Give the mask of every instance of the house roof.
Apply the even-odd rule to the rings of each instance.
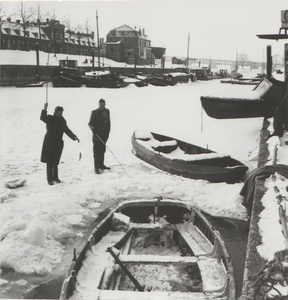
[[[125,24],[125,25],[120,26],[109,31],[109,32],[107,35],[107,37],[139,37],[143,39],[147,39],[147,35],[145,35],[144,30],[138,29],[140,30],[137,30]]]
[[[24,36],[24,32],[23,28],[20,23],[16,22],[13,22],[5,20],[2,25],[1,28],[1,33],[16,36]],[[31,24],[29,24],[27,28],[25,30],[28,34],[29,38],[38,38],[39,33],[39,29],[38,27]],[[48,40],[48,38],[44,31],[41,28],[40,30],[41,38],[44,39]]]
[[[134,29],[131,27],[125,24],[126,25],[123,25],[114,29],[114,30],[121,31],[136,31],[136,29]]]

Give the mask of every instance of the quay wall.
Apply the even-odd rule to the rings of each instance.
[[[57,66],[46,66],[40,65],[37,69],[37,65],[0,65],[0,86],[10,85],[14,85],[16,83],[21,83],[34,82],[39,80],[44,81],[51,81],[55,73],[59,67]],[[159,75],[165,73],[175,72],[175,69],[171,68],[164,68],[145,67],[137,66],[136,68],[131,66],[132,67],[110,67],[110,70],[119,75],[130,75],[141,72],[146,75]],[[87,67],[83,67],[79,68],[84,72],[87,71],[91,71],[91,68]],[[37,73],[39,76],[38,78]]]
[[[264,266],[267,262],[260,256],[257,250],[257,246],[261,245],[261,236],[259,232],[259,228],[258,223],[260,218],[259,216],[264,208],[261,202],[261,200],[267,190],[265,186],[265,182],[266,178],[257,178],[255,184],[254,197],[251,214],[250,221],[245,264],[244,269],[243,283],[242,292],[242,296],[237,300],[252,299],[253,290],[249,278],[254,275],[258,273]],[[258,168],[264,167],[268,159],[269,155],[268,144],[266,143],[266,139],[270,133],[268,130],[269,122],[265,118],[263,121],[262,128],[260,131],[259,149],[258,158]]]

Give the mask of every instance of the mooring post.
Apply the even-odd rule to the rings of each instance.
[[[39,81],[39,43],[37,43],[35,44],[36,48],[36,64],[37,62],[36,69],[36,76]]]
[[[271,49],[271,45],[268,45],[267,48],[267,78],[271,78],[272,74],[272,62]]]

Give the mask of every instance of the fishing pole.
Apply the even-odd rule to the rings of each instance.
[[[97,133],[96,135],[99,139],[108,149],[117,161],[118,163],[122,168],[126,174],[130,179],[132,182],[132,183],[136,185],[135,183],[126,171],[122,165],[112,151],[107,145],[98,135]]]

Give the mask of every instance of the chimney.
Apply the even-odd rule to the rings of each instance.
[[[145,29],[143,27],[142,31],[143,29],[143,35],[145,35]]]
[[[49,23],[49,18],[46,18],[46,23]]]

